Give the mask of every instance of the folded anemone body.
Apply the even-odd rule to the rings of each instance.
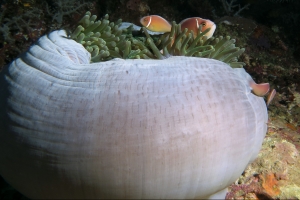
[[[11,185],[29,198],[38,199],[101,199],[134,199],[170,199],[225,198],[226,188],[237,179],[258,154],[267,129],[267,111],[264,99],[253,94],[249,82],[252,78],[241,68],[234,69],[224,62],[209,58],[174,56],[161,60],[147,59],[114,59],[104,62],[91,63],[91,55],[82,45],[66,37],[65,31],[55,31],[43,37],[23,55],[11,63],[9,67],[0,74],[0,174]]]

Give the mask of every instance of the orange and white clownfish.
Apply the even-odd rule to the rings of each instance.
[[[208,38],[212,37],[213,34],[216,28],[216,25],[212,21],[205,19],[203,19],[198,17],[194,17],[192,18],[188,18],[180,22],[181,28],[182,31],[185,27],[189,30],[193,30],[195,38],[197,35],[199,26],[202,25],[202,29],[201,32],[205,31],[207,28],[211,28],[209,32],[205,34]],[[172,27],[170,23],[168,21],[161,17],[157,15],[149,15],[151,16],[146,16],[142,18],[141,17],[140,23],[149,30],[151,31],[158,32],[170,32]]]
[[[260,96],[262,96],[266,95],[269,91],[270,90],[270,86],[269,83],[264,83],[256,84],[252,79],[251,81],[250,79],[249,84],[252,89],[252,91],[255,95]]]
[[[194,37],[198,36],[197,35],[199,26],[202,25],[202,29],[201,32],[203,32],[207,29],[210,28],[209,32],[208,32],[204,35],[208,38],[212,37],[213,34],[216,28],[216,27],[215,23],[207,19],[203,19],[199,17],[191,17],[193,18],[188,18],[183,20],[180,22],[181,28],[181,30],[184,30],[186,28],[190,31],[192,30],[194,34]]]
[[[269,93],[270,89],[269,83],[265,83],[257,84],[253,81],[250,82],[250,86],[252,89],[252,91],[255,95],[260,96],[264,96],[269,92],[268,96],[267,97],[266,105],[269,106],[269,105],[275,96],[276,94],[276,90],[274,89],[270,90],[272,91],[270,92]]]
[[[252,89],[252,92],[256,95],[261,97],[266,95],[269,91],[269,93],[267,97],[266,102],[267,108],[271,102],[274,98],[276,94],[276,90],[274,89],[273,88],[270,92],[270,87],[269,83],[265,83],[257,84],[251,79],[250,81],[249,79],[249,84]]]
[[[170,32],[172,27],[170,23],[168,21],[161,17],[157,15],[149,15],[151,16],[146,16],[142,18],[141,17],[140,23],[149,30],[151,31],[158,32]]]

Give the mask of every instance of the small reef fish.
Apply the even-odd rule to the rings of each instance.
[[[141,17],[140,23],[149,30],[151,31],[160,32],[170,32],[172,27],[170,23],[168,21],[161,17],[157,15],[149,15],[151,16],[146,16],[142,18]]]
[[[250,82],[250,87],[252,88],[252,92],[256,95],[258,96],[262,96],[266,95],[269,91],[270,87],[269,83],[265,83],[257,84],[253,81]]]
[[[208,38],[212,37],[213,34],[216,28],[216,27],[215,23],[207,19],[203,19],[199,17],[194,17],[190,18],[187,18],[180,22],[181,28],[181,30],[184,30],[186,27],[189,31],[193,31],[194,35],[194,37],[196,37],[198,32],[199,26],[202,25],[201,33],[202,31],[203,33],[206,29],[210,28],[209,32],[208,32],[204,35]]]
[[[250,86],[252,89],[252,91],[255,95],[260,96],[265,96],[269,91],[269,93],[267,97],[266,105],[269,106],[269,105],[275,96],[276,92],[275,88],[274,90],[273,88],[270,93],[269,90],[270,90],[270,86],[269,83],[265,83],[257,84],[252,80],[250,82]]]
[[[188,18],[183,20],[179,23],[181,26],[181,30],[185,29],[186,28],[190,31],[192,30],[194,33],[194,37],[196,37],[198,32],[198,28],[202,25],[202,29],[201,32],[205,31],[206,29],[210,28],[210,31],[204,35],[208,38],[212,37],[213,34],[216,28],[216,25],[211,21],[207,19],[203,19],[199,17],[191,17],[193,18]],[[170,23],[168,21],[161,17],[157,15],[151,15],[141,18],[140,23],[149,30],[151,31],[160,32],[170,32],[172,27]]]

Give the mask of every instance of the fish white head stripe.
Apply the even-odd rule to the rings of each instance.
[[[151,23],[152,19],[151,15],[148,23],[146,26],[148,28]]]
[[[199,24],[198,19],[194,19],[196,20],[197,30],[199,28]]]

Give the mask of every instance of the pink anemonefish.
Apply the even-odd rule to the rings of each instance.
[[[266,105],[269,106],[269,105],[275,96],[276,94],[276,90],[274,89],[273,88],[271,92],[269,92],[270,88],[270,87],[269,83],[266,83],[256,84],[252,79],[249,83],[253,93],[258,96],[263,96],[267,94],[269,91],[268,97],[267,95],[267,100]]]
[[[256,95],[259,96],[263,96],[267,93],[268,93],[270,88],[269,83],[263,83],[257,84],[253,81],[250,82],[250,87],[252,88],[252,92]]]
[[[189,30],[193,30],[194,34],[194,38],[197,35],[199,26],[202,25],[202,29],[201,32],[205,31],[207,28],[211,28],[209,32],[205,34],[208,38],[212,37],[213,34],[216,28],[216,25],[212,21],[205,19],[203,19],[198,17],[194,17],[192,18],[188,18],[180,22],[181,27],[182,31],[185,27]],[[151,16],[146,16],[142,18],[141,17],[140,23],[149,30],[151,31],[160,32],[170,32],[171,30],[171,25],[168,21],[161,17],[157,15],[149,15]]]
[[[168,21],[161,17],[157,15],[149,15],[151,16],[146,16],[142,18],[141,17],[140,23],[149,30],[151,31],[160,32],[170,32],[171,30],[171,25]]]
[[[212,37],[213,34],[216,28],[216,25],[212,21],[205,19],[203,19],[199,17],[194,17],[190,18],[187,18],[180,22],[181,28],[181,30],[184,30],[186,27],[189,31],[193,31],[194,35],[194,37],[196,37],[198,32],[199,26],[202,25],[201,33],[202,31],[203,33],[206,29],[210,28],[209,32],[208,32],[204,35],[208,38]]]

